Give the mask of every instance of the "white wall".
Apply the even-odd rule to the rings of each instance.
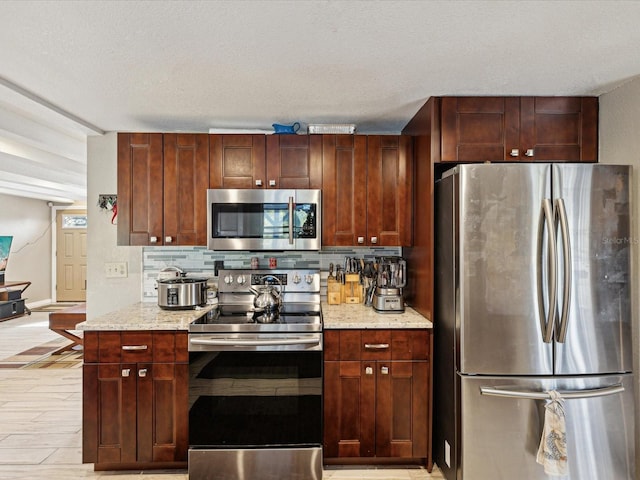
[[[55,227],[51,222],[51,210],[46,201],[0,194],[0,235],[9,235],[14,236],[5,277],[5,281],[31,281],[32,283],[22,295],[26,300],[26,304],[32,307],[50,303],[52,287],[51,282],[51,237]]]
[[[117,194],[117,133],[109,133],[101,137],[89,137],[87,155],[88,162],[87,185],[88,244],[87,289],[87,319],[91,319],[106,313],[117,310],[127,305],[141,301],[142,295],[142,247],[131,247],[117,246],[117,227],[111,223],[111,212],[100,210],[97,205],[99,194]],[[128,278],[107,278],[104,272],[104,262],[128,262]]]
[[[640,240],[638,234],[640,226],[640,98],[640,77],[600,97],[599,138],[599,159],[601,163],[622,164],[633,164],[633,203],[634,229],[632,241],[634,246],[634,260],[633,264],[635,271],[632,299],[636,302],[631,309],[635,314],[633,329],[634,361],[633,365],[636,381],[636,465],[640,475],[640,439],[638,435],[640,423],[640,390],[638,382],[640,371],[640,331],[638,309],[640,305],[638,299],[640,295]]]

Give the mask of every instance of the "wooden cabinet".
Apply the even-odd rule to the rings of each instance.
[[[208,134],[119,133],[118,141],[118,245],[206,245],[206,190],[208,186]]]
[[[429,464],[430,450],[430,332],[426,330],[327,330],[324,335],[325,349],[324,394],[324,456],[331,463],[340,463],[339,459],[358,458],[365,461],[374,457],[381,459],[400,458],[418,460]]]
[[[323,135],[323,246],[407,246],[411,244],[411,206],[411,159],[411,138],[406,136]]]
[[[441,97],[441,116],[442,142],[441,161],[446,162],[515,161],[535,162],[541,161],[596,162],[598,143],[598,97]]]
[[[304,135],[210,135],[210,188],[284,188],[317,189],[322,187],[322,167],[321,140],[320,136]]]
[[[164,144],[164,176],[163,180],[164,190],[163,215],[164,223],[162,244],[167,245],[173,244],[182,245],[199,245],[203,246],[207,244],[207,208],[206,201],[209,174],[208,139],[208,134],[163,134]]]
[[[109,331],[105,332],[86,332],[84,340],[83,392],[83,463],[95,463],[95,470],[114,469],[186,467],[188,440],[188,353],[186,332],[128,332]]]
[[[163,211],[162,207],[163,193],[163,173],[162,134],[156,133],[147,134],[143,133],[118,133],[117,179],[118,185],[117,213],[118,245],[146,245],[153,244],[152,238],[162,239],[163,229]]]

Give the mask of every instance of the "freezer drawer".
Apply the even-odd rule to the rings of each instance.
[[[634,411],[632,374],[612,376],[551,378],[547,377],[460,377],[461,401],[459,431],[461,442],[454,450],[459,456],[457,480],[527,479],[536,480],[558,478],[545,475],[542,465],[536,464],[536,455],[543,426],[545,401],[516,396],[496,396],[482,393],[482,389],[495,389],[519,392],[542,392],[552,389],[562,392],[605,389],[620,383],[624,388],[624,392],[565,400],[567,443],[570,475],[562,478],[574,480],[635,479],[634,448]]]

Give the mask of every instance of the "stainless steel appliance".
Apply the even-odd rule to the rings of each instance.
[[[281,478],[307,480],[322,478],[322,320],[320,304],[320,274],[318,269],[232,270],[219,270],[219,306],[189,326],[190,369],[189,390],[189,476],[190,480],[213,479],[232,479]],[[274,308],[256,308],[256,299],[271,288],[277,289],[281,302]]]
[[[568,479],[634,479],[634,389],[632,376],[631,313],[631,249],[630,166],[562,164],[485,164],[457,166],[436,183],[436,240],[435,373],[434,458],[448,480],[551,479],[535,461],[544,421],[544,407],[550,390],[558,390],[565,399]]]
[[[375,285],[372,301],[372,305],[375,310],[380,313],[395,313],[404,312],[405,308],[404,306],[403,289],[406,285],[406,261],[400,257],[392,257],[376,257],[377,269]]]
[[[208,249],[220,250],[321,250],[321,190],[247,189],[210,189],[207,194],[208,234]]]
[[[157,279],[158,302],[158,306],[163,309],[169,310],[178,309],[192,309],[196,307],[205,305],[207,301],[207,278],[180,277],[176,278]]]

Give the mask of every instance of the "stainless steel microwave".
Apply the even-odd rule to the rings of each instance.
[[[214,250],[321,250],[321,191],[316,189],[303,190],[273,189],[209,189],[207,193],[208,237],[208,248]]]

